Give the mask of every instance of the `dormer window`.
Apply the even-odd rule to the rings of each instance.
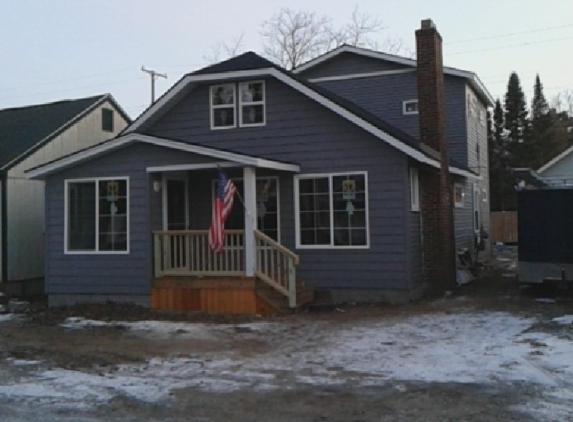
[[[235,118],[236,112],[236,88],[235,84],[224,84],[210,87],[211,107],[211,125],[212,129],[232,128],[236,126]]]
[[[244,82],[239,84],[240,100],[240,127],[265,125],[265,103],[264,82],[260,81],[255,82]]]
[[[265,88],[264,81],[250,81],[246,82],[223,84],[210,87],[211,123],[211,129],[222,129],[240,127],[262,126],[266,124],[265,113]]]

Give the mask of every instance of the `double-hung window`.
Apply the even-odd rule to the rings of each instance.
[[[127,253],[129,249],[129,194],[129,184],[127,178],[101,178],[97,179],[67,180],[65,184],[66,194],[66,217],[65,252],[70,253]]]
[[[367,174],[364,172],[354,173],[331,174],[300,176],[296,178],[295,187],[296,219],[297,229],[296,238],[297,248],[364,248],[369,246],[368,219],[368,203]]]
[[[240,126],[244,127],[249,126],[257,126],[265,124],[265,99],[264,84],[261,80],[254,82],[243,82],[239,84],[240,100]]]
[[[210,86],[211,116],[211,127],[214,129],[232,128],[236,126],[235,116],[236,114],[236,88],[235,84],[223,84],[223,85]]]
[[[232,83],[210,86],[211,129],[222,129],[240,127],[262,126],[266,124],[265,86],[264,81],[245,81],[247,82]]]

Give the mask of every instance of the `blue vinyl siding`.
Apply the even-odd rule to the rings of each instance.
[[[356,55],[351,53],[343,53],[334,59],[328,60],[305,71],[300,73],[301,76],[307,79],[319,78],[346,75],[383,71],[400,70],[405,68],[404,65]]]
[[[181,164],[207,161],[205,158],[159,147],[147,145],[133,145],[112,153],[101,156],[87,163],[61,172],[49,178],[46,185],[46,294],[113,294],[146,295],[150,293],[151,267],[151,230],[161,228],[161,193],[153,192],[150,175],[146,171],[146,167],[173,164]],[[64,199],[65,179],[101,177],[125,177],[129,177],[130,249],[129,254],[121,255],[94,255],[64,254],[64,220],[65,210]]]
[[[318,82],[319,85],[357,104],[383,120],[404,132],[419,139],[419,122],[418,115],[403,115],[403,102],[408,100],[417,99],[417,76],[415,72],[393,74],[364,78],[332,81]],[[446,134],[448,142],[448,151],[451,158],[463,165],[467,164],[467,148],[466,141],[467,137],[465,107],[465,81],[461,78],[445,76],[445,85]]]
[[[199,86],[182,100],[151,127],[146,129],[148,134],[299,164],[302,174],[354,171],[367,171],[369,184],[370,249],[358,250],[338,249],[316,250],[295,250],[302,257],[298,275],[308,284],[323,288],[358,288],[403,289],[408,287],[406,265],[406,239],[407,223],[404,212],[407,190],[407,159],[405,155],[276,80],[266,80],[267,126],[254,128],[239,128],[223,130],[209,130],[208,86]],[[280,177],[282,242],[287,247],[295,249],[293,175],[285,173]]]

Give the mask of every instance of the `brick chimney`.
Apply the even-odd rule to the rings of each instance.
[[[455,247],[453,217],[453,201],[450,177],[445,125],[445,99],[442,54],[442,39],[431,19],[421,21],[421,29],[416,30],[417,56],[418,103],[421,142],[439,153],[440,165],[439,170],[429,166],[420,170],[420,182],[421,204],[423,265],[424,278],[434,292],[439,294],[455,285]]]

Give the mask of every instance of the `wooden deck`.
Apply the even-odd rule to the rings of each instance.
[[[253,277],[201,277],[167,276],[154,279],[152,283],[151,304],[151,309],[158,310],[183,311],[196,311],[212,313],[240,314],[249,315],[260,315],[265,316],[289,312],[288,304],[285,297],[269,295],[266,284],[259,282]],[[312,300],[312,289],[300,289],[300,306]]]

